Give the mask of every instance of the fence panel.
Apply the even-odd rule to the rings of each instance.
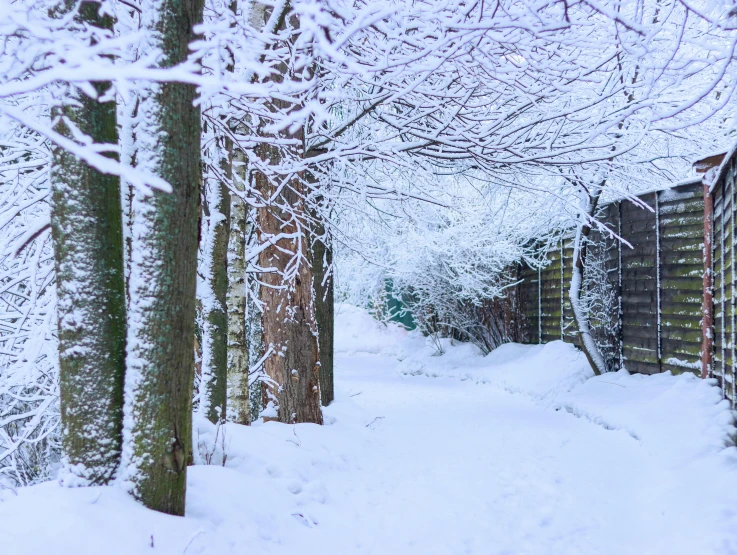
[[[607,233],[592,231],[588,273],[593,271],[593,284],[605,281],[611,293],[609,312],[600,310],[590,321],[594,335],[611,367],[623,367],[632,372],[651,374],[669,370],[675,373],[700,370],[702,281],[703,277],[703,198],[701,180],[695,179],[669,189],[640,195],[637,202],[625,200],[603,206],[598,215],[599,220],[630,244],[623,244]],[[527,301],[523,307],[528,331],[526,335],[534,342],[546,342],[561,339],[581,346],[568,296],[573,258],[573,239],[569,237],[558,242],[547,255],[548,265],[541,270],[523,268],[520,274]],[[728,312],[726,334],[734,328],[734,276],[731,272],[724,297],[714,296],[725,301]],[[734,256],[729,228],[735,224],[732,218],[725,222],[725,241]],[[728,365],[734,359],[727,348],[725,354]],[[715,264],[721,263],[720,253],[715,253]],[[721,313],[715,309],[717,322],[721,322]],[[715,207],[721,207],[722,198],[715,200]],[[732,213],[732,204],[728,204],[728,214]],[[537,300],[536,307],[529,299]]]
[[[563,339],[562,324],[562,292],[564,295],[564,287],[561,260],[561,250],[559,245],[548,253],[549,264],[541,270],[541,308],[540,316],[542,323],[542,342],[546,343],[551,341]]]
[[[540,292],[541,288],[541,269],[532,268],[524,264],[520,269],[520,278],[521,282],[518,288],[519,292],[520,311],[523,318],[522,326],[525,332],[524,335],[527,343],[541,343],[542,335],[542,319],[540,318],[541,310],[540,302],[541,298]]]
[[[686,371],[701,371],[701,319],[703,284],[703,210],[703,187],[700,180],[675,189],[659,192],[660,253],[661,370],[676,373]]]
[[[650,374],[660,372],[660,361],[658,339],[658,269],[657,244],[658,238],[657,213],[629,202],[625,202],[621,204],[622,218],[622,238],[632,246],[623,246],[621,257],[622,291],[622,323],[621,340],[625,367],[630,371]],[[644,204],[655,210],[657,201],[655,193],[640,199]]]
[[[735,354],[735,301],[737,297],[735,290],[737,283],[735,277],[735,246],[734,242],[735,224],[735,157],[733,152],[727,159],[712,190],[714,206],[713,253],[714,298],[713,302],[714,318],[713,332],[714,336],[713,367],[713,375],[718,379],[726,397],[735,403],[735,374],[734,370]]]
[[[562,332],[564,341],[572,343],[580,347],[580,339],[578,334],[574,315],[568,293],[572,277],[574,244],[574,238],[569,237],[562,239],[561,252],[563,259],[563,267],[562,281],[563,291],[562,314]]]
[[[737,398],[736,383],[737,345],[737,244],[735,238],[737,223],[737,144],[729,153],[709,156],[694,166],[707,174],[711,182],[710,203],[705,203],[703,184],[700,178],[679,184],[669,189],[639,195],[639,202],[619,201],[602,207],[597,218],[630,244],[626,245],[598,231],[593,231],[588,261],[588,283],[605,283],[613,294],[608,303],[610,310],[589,314],[592,331],[610,366],[640,373],[700,371],[703,365],[717,381],[734,408]],[[572,238],[567,238],[558,242],[547,255],[548,265],[540,270],[523,267],[519,287],[526,290],[524,310],[526,326],[535,326],[527,335],[535,343],[561,339],[579,344],[568,296],[570,286],[572,259]],[[703,289],[710,281],[704,281],[704,205],[711,206],[711,304],[705,308],[713,317],[711,329],[702,330],[704,303],[710,302]],[[712,337],[711,351],[701,353],[704,346],[708,349]]]

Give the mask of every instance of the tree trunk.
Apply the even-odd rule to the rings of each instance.
[[[228,379],[228,314],[227,310],[228,278],[228,246],[230,230],[230,194],[225,183],[208,171],[204,188],[203,203],[202,247],[204,283],[202,298],[202,311],[203,333],[200,411],[213,423],[224,422],[226,418]],[[220,170],[229,178],[231,173],[231,166],[229,140],[220,138],[224,148],[212,146],[217,151],[212,158],[216,161],[220,158]]]
[[[255,274],[246,273],[246,282],[247,295],[246,304],[246,342],[249,364],[249,376],[256,374],[256,379],[249,389],[249,405],[251,421],[258,419],[263,408],[263,384],[262,379],[265,375],[263,371],[262,356],[263,351],[262,312],[259,305],[260,287]],[[247,233],[246,246],[247,252],[251,247],[255,247],[258,241],[255,223],[249,218],[247,226]]]
[[[263,203],[257,210],[258,238],[261,250],[258,255],[259,277],[259,296],[262,306],[262,334],[264,353],[264,371],[268,381],[264,382],[262,392],[263,415],[265,419],[287,423],[310,422],[322,424],[320,400],[317,330],[314,311],[313,276],[308,262],[307,223],[304,180],[302,175],[291,173],[288,167],[282,170],[277,166],[300,162],[304,153],[304,133],[302,128],[269,136],[263,132],[264,122],[258,131],[268,140],[256,148],[263,169],[254,171],[255,185]],[[270,19],[277,22],[275,31],[285,30],[288,24],[293,30],[299,27],[297,16],[289,13],[291,4],[287,1],[280,6],[281,14]],[[295,70],[284,63],[274,68],[270,78],[277,82],[301,78]],[[284,100],[273,98],[267,108],[274,114],[285,114],[300,108]],[[261,9],[262,4],[256,2],[250,17],[260,26],[270,10]]]
[[[186,486],[186,462],[191,456],[191,410],[194,356],[196,277],[200,180],[200,110],[193,105],[196,95],[195,86],[176,83],[153,85],[141,95],[139,109],[142,116],[134,128],[137,163],[172,184],[173,193],[155,192],[147,197],[137,191],[133,192],[128,345],[128,364],[126,374],[123,463],[123,478],[133,495],[151,509],[176,515],[184,515]],[[149,46],[162,48],[162,67],[170,67],[187,59],[189,43],[196,37],[191,28],[202,20],[202,4],[197,0],[165,0],[155,9],[144,10],[142,16],[156,43]]]
[[[246,326],[247,289],[246,284],[246,248],[247,206],[237,194],[231,192],[230,197],[231,217],[228,246],[228,284],[227,299],[228,321],[228,354],[227,367],[230,394],[229,405],[232,411],[231,418],[235,423],[250,425],[249,381],[249,362]],[[240,191],[245,189],[247,165],[246,158],[240,149],[233,152],[234,161],[233,170],[233,184]]]
[[[314,236],[311,240],[309,246],[310,263],[313,274],[313,281],[315,313],[318,330],[319,358],[319,374],[321,401],[323,406],[328,406],[334,399],[334,372],[333,368],[334,354],[334,292],[332,270],[332,246],[330,237],[317,211],[312,211],[314,222]]]
[[[53,153],[52,174],[52,228],[56,270],[63,461],[61,481],[64,485],[79,486],[106,484],[114,477],[120,461],[126,326],[120,184],[118,176],[103,174],[58,147]],[[101,102],[77,93],[74,100],[61,108],[60,114],[96,143],[118,144],[115,102]],[[93,26],[112,30],[112,17],[99,15],[99,3],[82,2],[78,18]],[[70,127],[63,118],[57,127],[58,132],[73,139]],[[95,83],[94,87],[100,96],[108,91],[110,83]]]
[[[259,241],[263,249],[259,254],[258,263],[261,270],[260,300],[263,306],[262,320],[263,344],[267,355],[264,362],[264,370],[269,379],[264,385],[263,396],[264,418],[288,423],[307,422],[322,423],[320,400],[317,331],[314,312],[313,276],[307,260],[307,248],[304,185],[299,177],[292,178],[277,195],[274,182],[261,172],[256,172],[256,186],[263,199],[272,199],[269,203],[258,209],[258,223]],[[274,147],[263,145],[259,148],[263,160],[278,161],[280,153]]]
[[[569,292],[569,296],[580,336],[583,351],[594,373],[598,375],[607,372],[606,363],[591,333],[588,315],[581,303],[581,298],[584,286],[583,282],[586,259],[586,243],[591,231],[591,221],[596,211],[603,187],[597,187],[589,196],[587,204],[578,227],[574,247],[572,277]]]

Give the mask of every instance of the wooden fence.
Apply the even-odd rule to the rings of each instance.
[[[606,233],[593,232],[588,259],[599,266],[591,281],[604,288],[604,293],[610,295],[609,312],[598,311],[592,321],[594,332],[610,367],[649,374],[670,370],[674,372],[697,371],[701,368],[701,326],[703,263],[703,220],[704,206],[701,179],[694,179],[669,189],[638,195],[639,204],[628,200],[611,203],[602,207],[597,218],[631,245],[626,245]],[[563,238],[548,253],[548,265],[542,269],[522,268],[519,296],[525,318],[525,338],[531,342],[546,342],[559,339],[578,344],[579,340],[568,295],[572,270],[573,238]]]
[[[713,207],[712,262],[713,288],[713,308],[714,318],[712,334],[713,338],[713,362],[712,375],[717,378],[726,396],[735,404],[735,352],[737,339],[735,323],[736,313],[735,309],[737,280],[735,278],[735,209],[736,205],[735,170],[737,152],[733,150],[725,158],[713,180],[711,191]]]
[[[665,190],[640,194],[637,202],[626,200],[604,205],[597,217],[630,245],[625,244],[604,233],[592,233],[593,250],[587,254],[588,287],[604,285],[604,293],[609,295],[608,310],[590,315],[594,335],[612,369],[625,368],[631,372],[646,373],[691,371],[716,378],[726,398],[736,405],[735,368],[737,361],[737,246],[734,240],[737,217],[737,149],[736,145],[730,152],[706,158],[695,165],[702,173],[711,168],[704,178],[700,177]],[[543,343],[558,339],[577,344],[579,340],[568,296],[573,256],[572,239],[563,237],[548,251],[548,265],[541,269],[520,267],[516,297],[519,301],[521,337],[525,342]],[[705,182],[711,184],[705,193]]]

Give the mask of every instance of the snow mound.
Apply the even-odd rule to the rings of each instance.
[[[690,373],[674,376],[669,372],[649,376],[638,374],[631,375],[623,370],[592,378],[556,400],[557,406],[575,415],[589,420],[611,430],[622,430],[641,442],[644,448],[653,454],[676,465],[685,463],[703,456],[719,452],[732,443],[730,437],[734,432],[734,414],[728,401],[724,400],[715,380],[703,380]]]
[[[197,446],[197,464],[188,468],[186,517],[175,517],[148,510],[133,500],[119,487],[63,488],[56,481],[16,490],[0,489],[0,553],[7,555],[54,553],[61,555],[211,554],[216,555],[251,553],[320,553],[318,546],[335,527],[322,531],[325,522],[339,522],[347,504],[344,499],[361,471],[362,455],[373,450],[370,424],[375,417],[347,399],[339,399],[324,410],[327,425],[301,424],[289,426],[272,422],[243,426],[231,423],[219,428],[204,419],[195,419],[194,441]],[[337,543],[351,539],[338,537]]]
[[[622,431],[641,442],[645,449],[675,464],[718,452],[732,444],[735,414],[713,380],[702,380],[689,372],[676,376],[668,372],[651,376],[630,374],[626,370],[595,376],[582,352],[572,345],[561,341],[533,345],[512,343],[502,345],[484,357],[476,346],[443,339],[432,341],[427,339],[421,348],[417,348],[415,338],[415,349],[408,345],[398,350],[413,353],[397,365],[397,371],[402,375],[452,378],[495,386],[514,394],[522,394],[557,410],[563,410],[607,429]],[[401,342],[404,338],[400,336],[393,340]]]
[[[193,540],[212,527],[196,519],[183,519],[147,510],[132,499],[121,488],[109,487],[61,488],[56,481],[30,487],[0,491],[0,533],[2,553],[9,555],[56,553],[62,555],[98,555],[103,553],[111,555],[127,555],[145,553],[181,554]]]
[[[422,340],[420,332],[409,332],[401,325],[394,323],[383,324],[371,316],[367,310],[343,303],[337,303],[335,309],[335,354],[352,354],[361,353],[403,356],[406,347],[411,346]]]
[[[559,341],[540,345],[504,344],[486,356],[482,355],[479,349],[469,344],[452,344],[447,340],[442,340],[443,354],[439,355],[428,343],[425,348],[404,360],[398,368],[399,372],[409,375],[423,375],[431,377],[453,377],[498,386],[512,393],[520,393],[539,400],[552,401],[559,395],[569,391],[594,375],[584,355],[572,345]]]

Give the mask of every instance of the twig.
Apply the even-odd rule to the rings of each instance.
[[[378,420],[383,419],[386,417],[380,416],[376,417],[369,423],[365,426],[368,427],[372,424]]]
[[[297,427],[293,428],[293,433],[295,437],[297,439],[296,443],[294,440],[289,439],[285,440],[294,444],[298,447],[301,447],[301,441],[297,435],[296,432],[296,428]]]
[[[193,535],[188,542],[183,552],[183,555],[185,555],[187,551],[195,539],[204,532],[204,529],[198,529]]]
[[[597,380],[601,383],[604,383],[621,387],[626,388],[626,386],[620,384],[612,383],[614,382],[609,382],[601,380]]]

